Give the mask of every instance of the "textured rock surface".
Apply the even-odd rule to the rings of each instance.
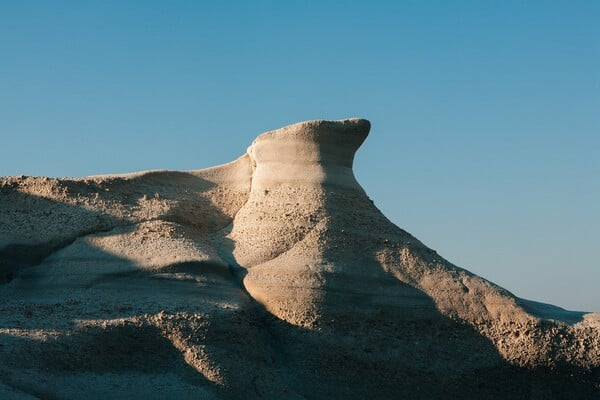
[[[369,121],[357,119],[338,121],[307,121],[260,135],[241,158],[224,166],[189,172],[154,171],[118,176],[102,176],[63,180],[38,177],[8,177],[0,179],[0,397],[17,399],[124,398],[438,398],[597,398],[600,394],[600,315],[573,312],[515,297],[509,292],[450,263],[384,217],[356,181],[352,171],[353,155],[368,135]]]

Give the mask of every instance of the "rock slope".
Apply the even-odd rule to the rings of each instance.
[[[259,135],[241,158],[225,165],[193,172],[153,171],[125,175],[62,179],[23,176],[0,178],[0,397],[9,399],[148,398],[271,398],[276,399],[351,398],[597,398],[600,394],[600,315],[577,313],[523,299],[447,261],[383,216],[356,181],[352,171],[354,154],[366,138],[371,124],[364,119],[335,121],[308,121]]]

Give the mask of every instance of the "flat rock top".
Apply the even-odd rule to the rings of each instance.
[[[319,135],[334,134],[351,135],[362,136],[366,137],[370,129],[371,124],[368,120],[359,118],[350,118],[346,119],[332,121],[324,120],[313,120],[296,123],[274,130],[263,133],[256,138],[254,142],[264,140],[270,136],[275,136],[282,139],[288,138],[296,136],[318,138]]]

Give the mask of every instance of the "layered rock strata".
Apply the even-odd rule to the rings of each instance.
[[[590,398],[600,395],[600,315],[570,311],[521,299],[494,284],[453,265],[383,216],[356,181],[352,169],[354,155],[369,133],[370,123],[364,119],[335,121],[308,121],[261,134],[237,161],[218,167],[188,172],[152,171],[126,175],[63,179],[35,177],[0,177],[0,398],[150,397],[205,398]]]

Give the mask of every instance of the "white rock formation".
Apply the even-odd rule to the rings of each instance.
[[[600,394],[600,327],[598,314],[577,313],[517,298],[509,292],[450,263],[384,217],[357,183],[352,171],[354,154],[367,136],[370,124],[364,119],[336,121],[306,121],[260,135],[241,158],[226,165],[198,171],[152,171],[126,175],[65,179],[22,177],[0,178],[0,337],[0,397],[9,398],[166,398],[592,398]]]

